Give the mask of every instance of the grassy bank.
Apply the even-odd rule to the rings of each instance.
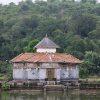
[[[94,77],[83,78],[85,79],[80,78],[81,81],[85,81],[94,82],[100,82],[100,77],[96,77],[92,76]]]

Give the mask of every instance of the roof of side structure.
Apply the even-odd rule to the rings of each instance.
[[[36,48],[61,48],[51,40],[46,36],[47,37],[42,38],[44,39],[40,41],[35,47]]]

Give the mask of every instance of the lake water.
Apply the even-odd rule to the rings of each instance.
[[[89,91],[91,90],[87,91],[89,90],[85,91],[73,90],[72,91],[68,91],[64,93],[65,92],[46,92],[48,93],[40,92],[19,92],[21,93],[17,92],[19,93],[15,93],[11,92],[13,93],[4,92],[0,93],[0,100],[100,100],[100,91],[92,91],[94,90]]]

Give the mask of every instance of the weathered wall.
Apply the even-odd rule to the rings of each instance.
[[[60,68],[60,65],[57,63],[42,63],[42,65],[41,63],[39,67],[42,68]]]
[[[79,78],[79,70],[77,66],[73,66],[75,67],[71,67],[69,70],[69,78]]]
[[[39,69],[39,80],[41,80],[47,78],[46,75],[46,69]]]
[[[13,69],[13,79],[23,79],[23,69]]]
[[[29,69],[27,70],[28,74],[28,79],[34,79],[34,80],[39,78],[39,73],[38,75],[39,70],[35,68],[30,69],[32,68]]]
[[[36,80],[37,79],[41,80],[46,78],[46,69],[42,69],[34,68],[35,69],[31,68],[33,69],[29,68],[31,69],[13,69],[13,78],[16,79],[31,79]]]
[[[72,79],[75,78],[79,78],[79,70],[77,66],[76,65],[72,66],[72,65],[70,66],[66,64],[66,65],[59,64],[55,63],[52,64],[52,63],[34,64],[30,63],[24,64],[20,64],[16,63],[18,64],[14,64],[13,74],[13,78],[16,79],[37,79],[41,80],[47,78],[46,73],[46,68],[55,68],[54,78],[58,79],[56,80],[65,79],[70,79],[68,78]]]
[[[66,68],[62,68],[60,72],[60,77],[61,79],[65,79],[69,78],[69,68],[68,67]]]
[[[73,66],[72,73],[72,77],[75,78],[79,78],[79,70],[78,66],[74,67]]]
[[[79,70],[77,66],[72,67],[62,68],[60,73],[61,77],[60,75],[61,79],[75,79],[79,78]]]
[[[58,80],[60,80],[60,76],[61,68],[57,68],[59,69],[55,69],[55,78]]]

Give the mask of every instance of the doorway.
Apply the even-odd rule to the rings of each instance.
[[[53,68],[48,68],[46,74],[47,72],[47,77],[49,81],[52,81],[54,77],[54,75],[55,69]]]

